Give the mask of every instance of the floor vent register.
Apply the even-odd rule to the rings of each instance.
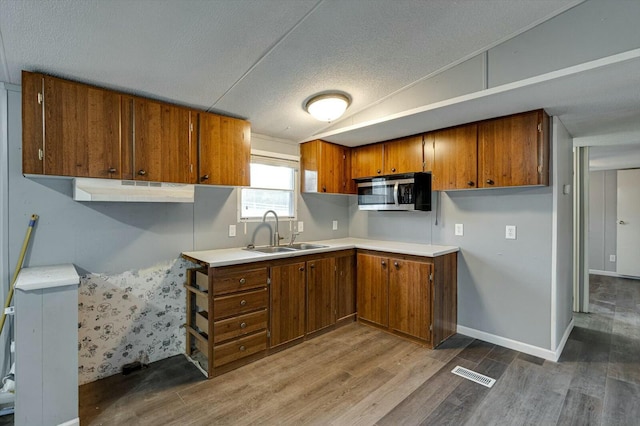
[[[456,366],[451,372],[457,375],[490,388],[493,386],[496,380],[484,375],[477,373],[473,371],[460,366]]]

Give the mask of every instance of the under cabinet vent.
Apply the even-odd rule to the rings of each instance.
[[[451,372],[459,376],[480,384],[489,388],[493,386],[496,380],[460,366],[456,366]]]

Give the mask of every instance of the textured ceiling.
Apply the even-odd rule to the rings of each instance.
[[[21,69],[38,71],[250,119],[254,132],[295,141],[302,140],[327,127],[302,111],[303,101],[315,93],[332,89],[346,91],[353,99],[348,115],[361,111],[438,70],[470,57],[518,34],[576,4],[576,0],[438,0],[434,1],[402,0],[239,0],[235,1],[167,0],[56,0],[28,1],[0,0],[0,81],[19,84]]]

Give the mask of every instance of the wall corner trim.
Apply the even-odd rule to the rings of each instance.
[[[457,325],[457,333],[461,334],[521,352],[555,362],[558,360],[574,325],[573,318],[564,334],[560,343],[555,351],[548,349],[535,346],[522,342],[463,326]]]

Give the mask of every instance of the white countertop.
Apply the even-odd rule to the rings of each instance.
[[[208,250],[183,252],[183,256],[201,263],[207,264],[211,267],[217,267],[248,263],[259,261],[292,257],[355,248],[428,257],[435,257],[459,251],[459,247],[398,242],[352,238],[343,238],[330,240],[314,241],[310,243],[324,245],[328,247],[268,254],[239,248]]]
[[[21,269],[16,281],[15,288],[25,291],[29,291],[73,285],[79,285],[79,276],[73,264],[65,264],[61,265],[32,267]]]

